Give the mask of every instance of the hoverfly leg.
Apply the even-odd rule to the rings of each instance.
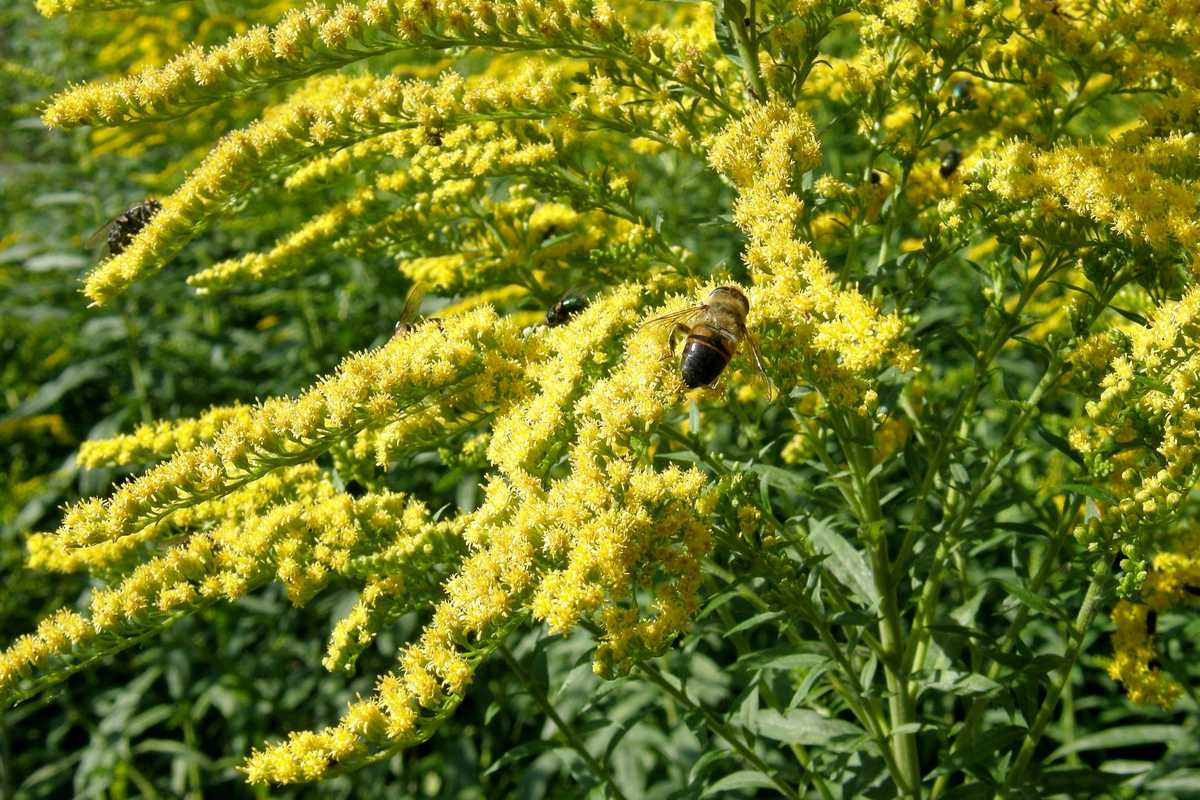
[[[672,328],[672,330],[667,340],[667,345],[664,353],[661,359],[662,361],[673,360],[675,357],[676,341],[677,336],[682,335],[685,339],[690,332],[690,328],[677,322]]]
[[[755,338],[744,325],[741,332],[743,337],[747,342],[751,350],[754,365],[757,372],[765,384],[767,391],[767,398],[768,402],[772,402],[774,398],[774,387],[766,371],[758,344]]]

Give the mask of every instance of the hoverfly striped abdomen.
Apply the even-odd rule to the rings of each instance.
[[[700,323],[692,327],[687,336],[681,358],[681,376],[687,388],[695,388],[711,384],[716,380],[732,358],[736,343],[720,331],[704,323]]]

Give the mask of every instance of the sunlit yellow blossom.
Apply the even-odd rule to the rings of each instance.
[[[250,412],[246,406],[235,405],[226,407],[215,407],[197,418],[165,422],[142,424],[132,433],[101,440],[93,440],[82,443],[78,457],[79,465],[90,468],[154,462],[166,458],[180,450],[187,450],[213,440],[224,425],[235,418],[247,416]]]
[[[820,156],[813,126],[806,116],[778,105],[755,107],[721,133],[711,148],[710,161],[739,187],[740,193],[735,210],[735,219],[751,240],[743,256],[756,283],[749,299],[756,327],[777,353],[774,374],[808,381],[823,391],[832,403],[857,406],[873,375],[892,365],[906,371],[915,365],[915,352],[903,342],[904,329],[899,317],[884,314],[856,290],[840,288],[834,275],[814,249],[794,238],[794,230],[803,206],[790,187],[794,173],[814,166]]]
[[[136,280],[157,270],[198,231],[201,224],[230,204],[260,176],[320,153],[392,130],[443,125],[453,121],[483,118],[499,110],[541,117],[562,109],[556,81],[543,76],[526,75],[526,79],[506,82],[467,81],[452,72],[436,84],[400,80],[393,77],[332,77],[313,81],[257,124],[225,137],[179,189],[162,200],[162,209],[122,253],[104,262],[88,276],[85,290],[95,302],[104,302]]]
[[[440,325],[428,324],[379,348],[347,359],[336,374],[294,399],[273,399],[257,405],[249,415],[235,417],[225,424],[213,442],[185,450],[126,485],[105,502],[89,501],[69,509],[59,534],[71,545],[91,544],[128,535],[180,508],[194,504],[199,499],[219,496],[253,480],[277,466],[309,460],[367,426],[403,416],[411,406],[465,382],[495,381],[498,388],[513,380],[513,364],[504,360],[503,354],[515,355],[522,348],[514,326],[501,321],[487,308],[453,318]]]

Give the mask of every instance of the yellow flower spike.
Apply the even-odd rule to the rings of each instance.
[[[1111,353],[1112,359],[1096,386],[1091,387],[1094,399],[1086,405],[1087,420],[1069,438],[1088,454],[1110,454],[1114,466],[1108,477],[1108,491],[1121,499],[1087,535],[1090,541],[1120,546],[1128,558],[1121,582],[1122,595],[1135,595],[1146,577],[1148,554],[1156,549],[1200,473],[1200,440],[1195,433],[1200,426],[1200,359],[1196,345],[1200,338],[1200,288],[1193,288],[1178,301],[1164,303],[1150,314],[1149,324],[1112,333],[1111,347],[1098,350],[1099,355]],[[1095,342],[1086,343],[1080,358],[1096,359]],[[1138,432],[1136,440],[1131,432],[1134,425]]]
[[[209,525],[236,525],[242,518],[252,518],[275,504],[311,494],[322,480],[320,471],[312,464],[276,470],[261,479],[223,497],[178,509],[167,522],[162,522],[120,539],[80,546],[74,545],[57,534],[34,534],[29,537],[29,567],[60,572],[71,572],[83,570],[123,571],[132,567],[131,560],[149,542],[182,530]]]
[[[335,76],[311,80],[286,103],[269,111],[260,122],[224,137],[178,190],[162,200],[162,208],[124,251],[100,264],[86,279],[85,292],[94,303],[102,304],[133,282],[156,271],[204,226],[207,220],[231,204],[261,176],[322,152],[392,130],[421,126],[430,106],[440,108],[438,125],[451,125],[496,113],[545,117],[561,111],[557,81],[542,75],[500,84],[483,79],[468,81],[452,72],[435,84],[393,78]],[[547,83],[546,91],[531,91],[531,84]],[[540,104],[529,102],[532,95]]]
[[[86,441],[81,445],[77,460],[80,466],[87,468],[110,467],[149,463],[166,458],[178,451],[190,449],[213,440],[222,427],[230,420],[249,413],[249,408],[239,404],[230,406],[214,407],[197,418],[141,424],[132,433],[101,440]]]
[[[226,424],[214,442],[181,452],[116,491],[106,503],[84,502],[68,510],[59,534],[68,546],[83,546],[130,535],[199,499],[222,496],[286,463],[309,460],[366,427],[385,421],[366,411],[373,403],[384,418],[462,383],[510,382],[509,372],[518,369],[512,359],[523,350],[516,326],[498,318],[486,307],[445,321],[440,325],[428,324],[375,350],[347,358],[337,372],[294,400],[272,400],[255,407],[251,414]]]
[[[1200,141],[1174,133],[1158,138],[1103,144],[1069,144],[1042,151],[1030,143],[1012,139],[981,158],[973,168],[983,179],[972,192],[1023,205],[1039,201],[1039,221],[1044,225],[1060,220],[1097,226],[1104,233],[1114,234],[1127,242],[1167,253],[1181,249],[1191,261],[1200,253],[1200,209],[1192,182],[1171,177],[1180,163],[1200,157]]]
[[[684,74],[675,75],[686,88],[711,101],[716,98],[708,87],[718,83],[711,64],[698,49],[673,32],[628,33],[623,22],[604,4],[593,18],[596,5],[585,0],[572,0],[563,13],[577,16],[581,24],[562,28],[560,10],[541,4],[493,3],[491,14],[479,16],[474,0],[435,0],[417,7],[374,0],[361,4],[346,3],[333,10],[316,4],[289,12],[271,29],[257,28],[213,48],[190,48],[159,69],[105,83],[93,83],[68,89],[54,98],[42,117],[48,126],[120,124],[133,121],[164,118],[258,86],[277,84],[310,74],[316,69],[331,69],[374,55],[410,49],[444,48],[447,40],[468,46],[503,49],[518,41],[522,49],[542,48],[588,56],[599,47],[617,60],[646,61],[636,56],[653,36],[665,57],[688,65]],[[50,13],[122,0],[40,0]]]
[[[801,112],[777,102],[753,105],[743,117],[733,121],[715,138],[710,149],[709,162],[739,189],[733,220],[747,233],[749,243],[743,256],[755,284],[750,293],[750,324],[775,355],[772,365],[774,374],[805,379],[821,390],[830,402],[855,408],[861,404],[876,376],[890,365],[906,371],[916,366],[916,352],[903,341],[904,327],[898,315],[885,314],[853,288],[843,289],[816,250],[793,238],[803,208],[791,189],[792,176],[819,164],[819,147],[813,122]]]
[[[546,336],[549,349],[546,357],[528,370],[527,377],[538,388],[535,394],[496,421],[488,451],[489,460],[501,468],[519,486],[526,486],[529,473],[535,471],[556,440],[563,441],[571,432],[563,416],[587,387],[588,376],[595,374],[596,353],[616,348],[620,332],[629,328],[637,320],[637,310],[641,304],[641,286],[624,287],[592,301],[587,309]]]
[[[94,591],[87,618],[64,610],[42,622],[37,634],[0,653],[0,695],[28,692],[78,669],[96,655],[117,650],[136,641],[136,634],[150,626],[166,624],[181,615],[192,613],[218,599],[233,600],[275,578],[284,584],[293,602],[302,603],[322,588],[334,574],[357,575],[368,561],[391,575],[390,581],[374,587],[371,596],[378,602],[386,588],[411,590],[394,600],[409,609],[428,605],[440,592],[433,566],[458,560],[462,551],[462,538],[455,525],[432,524],[422,504],[407,502],[402,495],[370,495],[354,500],[321,482],[300,499],[262,509],[231,502],[227,517],[194,532],[184,543],[167,549],[132,569],[113,587]],[[343,625],[334,630],[341,648],[332,651],[327,663],[342,667],[371,639],[350,640]],[[58,659],[53,667],[38,675],[51,657]],[[372,622],[380,626],[395,608],[382,609],[385,619]],[[358,617],[353,611],[349,617],[351,628]],[[196,515],[197,524],[208,518]]]

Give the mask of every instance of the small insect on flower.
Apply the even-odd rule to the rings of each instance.
[[[586,297],[571,293],[567,293],[546,311],[545,322],[546,327],[556,327],[564,324],[574,316],[588,307],[589,301]]]
[[[954,83],[952,91],[952,96],[956,102],[963,103],[971,99],[972,83],[971,79],[962,79]]]
[[[767,384],[769,394],[772,387],[764,369],[758,345],[746,326],[746,319],[749,309],[749,301],[738,288],[723,285],[712,290],[702,304],[650,320],[642,326],[673,325],[668,344],[668,356],[673,358],[676,336],[682,334],[686,337],[680,364],[682,381],[689,388],[713,385],[733,356],[740,342],[744,340],[749,344],[756,369]]]
[[[961,161],[962,155],[961,150],[955,148],[948,151],[942,159],[939,169],[939,174],[944,178],[949,178],[957,169]]]
[[[416,327],[416,321],[420,307],[426,293],[426,285],[418,281],[410,289],[406,297],[404,306],[394,328],[394,336],[400,336],[408,333]],[[430,319],[439,325],[442,324],[435,318]]]
[[[126,249],[136,235],[148,224],[151,219],[161,208],[161,202],[148,198],[119,214],[100,227],[89,239],[89,246],[107,230],[106,245],[110,256],[117,256]]]

